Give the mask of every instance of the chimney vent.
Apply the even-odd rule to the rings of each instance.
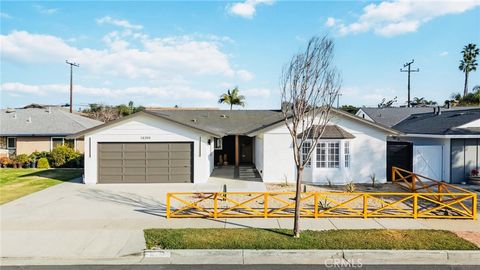
[[[29,116],[26,122],[29,123],[33,122],[32,121],[31,116]]]

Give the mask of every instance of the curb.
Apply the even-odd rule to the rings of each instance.
[[[252,250],[248,250],[182,249],[175,250],[144,250],[144,256],[143,263],[149,262],[161,264],[274,264],[314,264],[350,266],[358,265],[377,264],[414,264],[419,265],[424,264],[433,265],[480,265],[480,251],[434,250]]]

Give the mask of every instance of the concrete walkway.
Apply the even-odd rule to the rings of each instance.
[[[202,185],[182,184],[132,184],[86,185],[73,182],[58,185],[30,195],[0,206],[1,224],[1,238],[0,253],[1,257],[64,258],[117,258],[141,252],[145,247],[142,229],[151,228],[244,228],[248,227],[267,228],[293,228],[293,219],[265,219],[261,218],[249,219],[165,219],[165,195],[168,190],[185,191],[221,191],[221,185],[210,183]],[[480,232],[480,220],[474,220],[374,219],[332,218],[330,219],[301,219],[301,228],[313,230],[348,229],[440,229],[458,231]]]

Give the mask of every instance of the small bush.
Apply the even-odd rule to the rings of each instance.
[[[375,173],[373,173],[369,176],[372,184],[372,187],[375,188],[376,184],[377,180],[376,182],[376,177]]]
[[[31,161],[28,155],[26,154],[21,154],[17,156],[16,157],[15,161],[17,162],[19,167],[21,167],[26,164],[30,163]]]
[[[82,157],[81,153],[77,151],[76,151],[70,147],[65,145],[61,145],[63,146],[59,146],[52,150],[51,154],[51,158],[52,164],[55,167],[77,167],[81,163]]]
[[[30,155],[30,159],[34,161],[36,161],[40,159],[41,158],[45,158],[50,159],[51,157],[51,153],[47,151],[41,151],[43,152],[36,151],[31,154]]]
[[[12,160],[10,158],[6,157],[1,157],[0,159],[0,163],[2,167],[6,168],[7,166],[12,164]]]
[[[345,191],[351,193],[355,192],[356,188],[355,184],[352,182],[348,182],[350,183],[347,183],[345,187]]]
[[[47,158],[43,157],[39,159],[38,158],[37,164],[37,168],[42,169],[46,169],[50,168],[50,166]]]

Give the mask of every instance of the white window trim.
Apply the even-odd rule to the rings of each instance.
[[[316,170],[328,171],[347,170],[352,168],[352,140],[350,139],[337,139],[339,140],[331,139],[322,139],[317,142],[320,143],[339,142],[339,166],[335,168],[328,167],[328,156],[327,159],[327,167],[316,167],[317,161],[316,157],[317,145],[315,145],[315,151],[313,151],[311,159],[312,164],[313,164],[312,168]],[[348,141],[349,143],[349,154],[350,158],[349,163],[349,167],[345,167],[345,142]],[[328,155],[328,146],[326,149],[326,155]]]
[[[53,149],[53,139],[62,139],[62,145],[65,145],[65,139],[67,138],[63,137],[51,137],[50,142],[50,151],[54,150]],[[76,139],[72,139],[74,140],[74,149],[76,152],[77,148],[77,141]]]
[[[214,150],[223,150],[223,138],[214,138],[214,143],[213,141],[214,146]],[[219,141],[220,142],[220,146],[218,147],[216,147],[216,141]]]
[[[17,145],[17,137],[7,137],[6,140],[6,148],[9,150],[15,150]],[[8,140],[11,138],[15,139],[15,146],[13,147],[9,147],[9,145]]]
[[[308,168],[313,168],[312,164],[314,164],[313,161],[314,161],[313,157],[314,155],[312,151],[311,156],[309,162],[303,167]],[[303,155],[303,144],[302,144],[300,154],[302,165],[304,160]],[[309,143],[310,144],[309,151],[312,147],[312,143],[313,144],[312,140],[306,140],[302,143]]]

